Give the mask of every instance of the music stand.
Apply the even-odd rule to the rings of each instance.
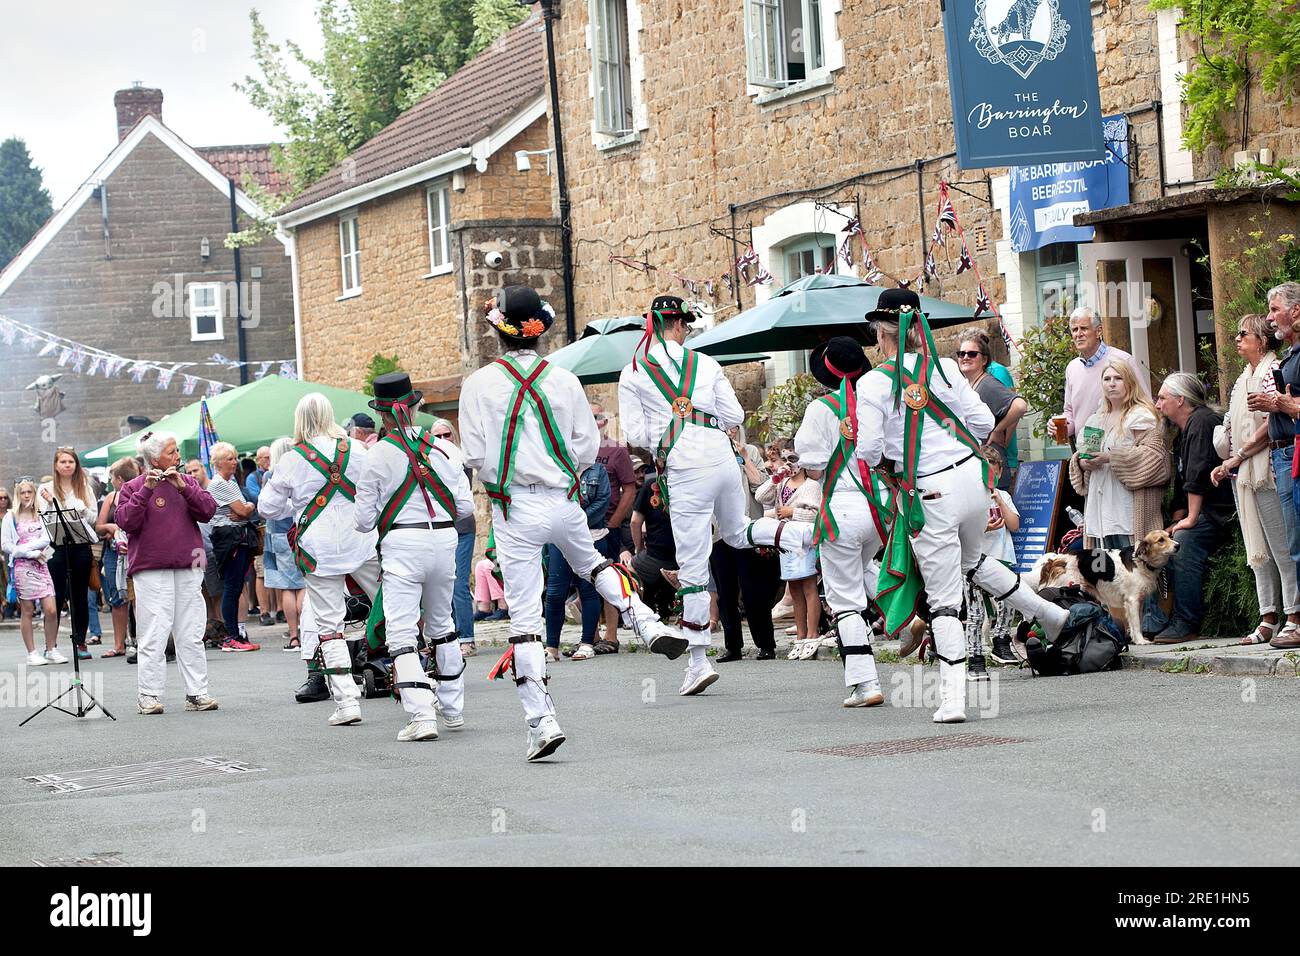
[[[73,648],[74,677],[72,685],[17,725],[21,727],[46,710],[51,708],[77,718],[84,718],[97,707],[112,720],[117,720],[92,693],[85,688],[80,675],[79,656],[74,641]],[[72,543],[71,530],[56,497],[53,504],[57,520],[62,531],[63,542],[60,546],[70,550]],[[66,592],[68,596],[70,619],[71,619],[73,591],[70,554],[65,550],[64,570]],[[75,711],[58,706],[58,702],[75,691],[77,706]],[[91,703],[86,707],[87,698]]]

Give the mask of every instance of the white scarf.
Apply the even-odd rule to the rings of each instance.
[[[1270,560],[1255,497],[1259,492],[1271,492],[1275,486],[1268,454],[1258,453],[1243,460],[1239,468],[1236,482],[1240,524],[1249,567],[1261,567]],[[1278,364],[1276,357],[1265,355],[1253,370],[1247,366],[1234,385],[1226,417],[1231,433],[1231,450],[1234,455],[1251,439],[1262,424],[1267,421],[1267,414],[1250,410],[1247,406],[1247,394],[1261,391],[1261,384]]]

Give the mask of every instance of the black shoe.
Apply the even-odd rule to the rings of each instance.
[[[758,650],[755,659],[758,660],[770,660],[775,659],[776,653],[774,648],[762,648]]]
[[[274,618],[268,613],[264,612],[259,615],[259,623],[263,626],[272,626],[274,623]]]
[[[125,658],[127,665],[137,665],[138,653],[136,648],[132,647],[127,650]]]
[[[736,661],[743,659],[743,651],[727,649],[715,659],[718,663]]]
[[[275,617],[275,623],[282,624],[288,623],[283,611],[277,611]]]
[[[1011,644],[1010,637],[993,638],[991,657],[995,662],[1006,665],[1015,665],[1021,662],[1015,654]]]
[[[331,699],[325,676],[319,672],[311,672],[304,683],[295,694],[296,701],[300,703],[306,703],[323,701]]]
[[[968,681],[986,681],[990,679],[986,668],[985,660],[983,654],[970,655],[968,660],[967,677]]]

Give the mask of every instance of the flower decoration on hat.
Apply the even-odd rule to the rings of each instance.
[[[487,310],[486,321],[501,334],[511,338],[526,341],[536,340],[550,328],[556,317],[553,308],[541,299],[536,290],[526,286],[508,286],[486,303]]]
[[[664,346],[667,354],[666,344],[663,335],[663,328],[665,321],[680,320],[689,324],[698,318],[697,313],[687,307],[683,299],[669,295],[655,296],[649,311],[644,316],[646,322],[645,331],[633,353],[633,369],[638,368],[636,355],[638,351],[648,357],[650,348],[656,341]]]

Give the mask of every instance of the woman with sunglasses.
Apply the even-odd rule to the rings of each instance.
[[[1005,454],[1015,433],[1018,423],[1028,409],[1026,401],[996,379],[989,370],[992,361],[989,335],[981,329],[963,336],[959,343],[956,356],[960,372],[993,414],[995,425],[987,441],[998,446]],[[1003,490],[1010,490],[1011,471],[1008,467],[1001,476],[997,487]]]
[[[782,550],[780,556],[781,579],[788,582],[794,605],[797,639],[789,655],[789,660],[814,658],[819,644],[819,628],[821,607],[817,587],[817,551],[814,546],[794,551]],[[812,524],[816,519],[822,500],[821,484],[800,465],[798,456],[793,447],[787,447],[781,454],[781,469],[755,490],[754,495],[759,503],[769,508],[768,515],[777,519]]]
[[[1270,444],[1267,412],[1250,410],[1247,396],[1262,392],[1276,392],[1272,371],[1279,365],[1275,352],[1279,342],[1266,314],[1244,315],[1234,343],[1246,365],[1233,387],[1224,425],[1227,459],[1211,473],[1211,481],[1217,486],[1229,480],[1235,495],[1248,564],[1254,574],[1261,622],[1241,644],[1271,643],[1284,648],[1300,646],[1300,589],[1297,585],[1297,566],[1290,558],[1285,526],[1270,463]],[[1288,619],[1279,632],[1277,627],[1279,609]]]

